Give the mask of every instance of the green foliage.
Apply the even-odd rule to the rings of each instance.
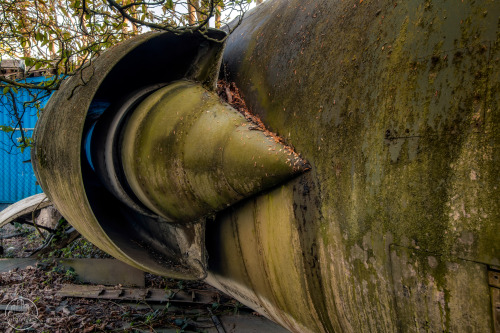
[[[14,131],[14,129],[10,126],[0,125],[0,131],[2,131],[6,133],[10,133]]]
[[[104,253],[87,240],[83,238],[80,238],[72,243],[66,247],[60,250],[59,256],[65,258],[93,258],[97,257],[101,258],[104,257],[108,257],[110,256]]]
[[[14,252],[14,251],[7,249],[8,250],[4,253],[3,258],[13,258],[15,257]]]
[[[236,301],[234,305],[233,312],[234,315],[238,314],[240,310],[243,306],[243,304],[240,304],[242,303]]]
[[[42,69],[53,69],[59,77],[69,75],[106,49],[135,35],[151,30],[168,31],[179,33],[202,31],[208,27],[212,18],[218,13],[227,13],[226,17],[217,18],[221,23],[225,23],[236,14],[243,14],[254,0],[200,0],[180,1],[170,0],[148,1],[118,0],[26,0],[18,1],[0,0],[0,59],[23,59],[27,71]],[[49,89],[57,89],[62,78],[50,84]],[[5,83],[13,84],[5,76],[0,78]],[[10,85],[3,85],[4,95]]]
[[[30,229],[26,226],[22,224],[17,222],[13,222],[14,227],[15,227],[17,232],[28,232],[29,230]]]
[[[183,290],[185,287],[184,283],[186,282],[183,280],[179,280],[177,283],[178,288],[179,290]]]
[[[219,308],[220,304],[221,303],[215,302],[213,302],[211,306],[212,306],[212,310],[217,310]]]
[[[36,108],[39,114],[40,92],[45,93],[57,90],[64,79],[88,65],[90,61],[112,46],[141,33],[153,30],[174,32],[179,34],[197,31],[204,32],[211,24],[220,27],[239,15],[241,19],[252,1],[259,3],[263,0],[143,0],[0,0],[0,61],[8,59],[21,59],[24,63],[25,69],[13,74],[0,74],[0,92],[5,96],[11,95],[13,111],[8,113],[12,120],[11,124],[3,124],[0,131],[13,134],[14,128],[19,128],[20,138],[19,142],[12,136],[12,145],[23,151],[34,143],[23,133],[21,120],[26,108]],[[29,90],[33,100],[22,107],[16,107],[16,95],[19,89]],[[39,83],[29,83],[22,79],[35,71],[50,75],[52,79]]]

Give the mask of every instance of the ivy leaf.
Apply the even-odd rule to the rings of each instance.
[[[14,129],[10,126],[0,125],[0,131],[7,133],[15,132],[14,131]]]

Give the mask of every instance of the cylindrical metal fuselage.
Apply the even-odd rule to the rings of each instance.
[[[257,197],[219,216],[216,231],[208,227],[209,282],[254,307],[295,332],[414,332],[427,331],[460,332],[490,332],[499,313],[495,309],[497,290],[487,279],[500,265],[500,112],[499,108],[500,74],[500,5],[493,1],[458,2],[442,1],[276,1],[267,1],[251,13],[229,38],[224,57],[225,69],[241,90],[250,109],[257,114],[270,129],[282,136],[311,163],[311,171],[265,195]]]
[[[297,332],[488,332],[500,330],[499,314],[500,286],[495,278],[500,270],[500,108],[500,5],[494,1],[387,1],[269,0],[253,9],[227,40],[222,67],[225,80],[236,83],[248,107],[282,141],[246,133],[242,116],[232,113],[223,132],[214,131],[220,120],[210,113],[212,100],[223,114],[228,107],[205,95],[204,89],[212,90],[223,48],[212,40],[222,36],[213,30],[211,41],[197,35],[146,34],[108,51],[95,62],[93,74],[83,72],[89,83],[81,86],[75,77],[51,100],[38,126],[33,159],[41,186],[67,219],[91,241],[125,262],[145,270],[172,277],[203,279],[292,331]],[[274,163],[285,142],[309,162],[310,170],[297,176],[296,170],[284,167],[291,162],[284,154]],[[256,157],[234,143],[248,139],[248,146],[261,149],[272,167],[257,168]],[[172,93],[181,84],[201,98],[184,103]],[[85,158],[83,136],[95,141],[96,167]],[[90,113],[100,103],[112,106],[98,119],[93,138]],[[137,90],[149,95],[135,105]],[[146,63],[158,64],[157,71],[147,71]],[[202,113],[192,112],[191,103]],[[180,113],[192,117],[185,121]]]

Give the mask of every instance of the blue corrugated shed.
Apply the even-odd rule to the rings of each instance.
[[[25,149],[23,153],[17,148],[12,148],[12,143],[9,134],[0,131],[0,203],[12,203],[32,195],[42,192],[41,188],[36,184],[36,179],[30,162],[25,162],[30,160],[30,148]],[[9,114],[9,109],[13,108],[10,100],[0,90],[0,125],[5,125],[18,128],[12,122],[12,118]],[[22,126],[25,130],[26,135],[31,138],[35,124],[38,119],[35,108],[27,108],[22,119]],[[17,108],[24,109],[23,102],[32,100],[32,94],[25,89],[21,89],[16,94]],[[26,81],[30,83],[36,83],[47,79],[42,76],[41,77],[27,78]],[[41,101],[41,107],[47,103],[48,96]],[[20,137],[20,132],[17,128],[14,135],[15,138]]]

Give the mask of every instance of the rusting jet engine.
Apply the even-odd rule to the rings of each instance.
[[[500,296],[500,125],[500,5],[493,1],[334,1],[270,0],[253,10],[223,45],[224,32],[212,30],[203,35],[146,34],[123,43],[105,53],[79,75],[69,79],[49,103],[36,127],[33,161],[41,187],[67,219],[88,239],[120,260],[147,271],[176,278],[202,279],[294,332],[500,332]],[[215,83],[220,75],[239,87],[250,110],[283,141],[266,134],[213,94]]]

